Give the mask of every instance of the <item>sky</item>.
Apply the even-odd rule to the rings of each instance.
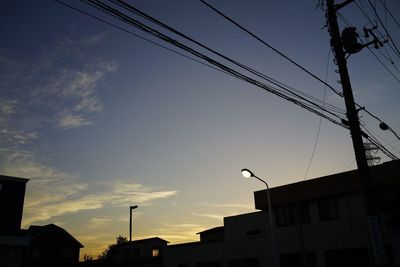
[[[272,94],[216,70],[93,19],[50,0],[34,1],[0,0],[0,144],[0,174],[30,178],[27,184],[22,227],[54,223],[65,228],[85,246],[80,253],[95,256],[119,235],[129,236],[129,206],[135,204],[133,234],[135,239],[160,236],[173,244],[198,240],[197,232],[224,224],[222,217],[254,211],[253,192],[262,189],[264,185],[255,180],[245,180],[240,173],[241,168],[249,168],[273,187],[350,170],[356,168],[350,135],[348,131]],[[126,0],[131,4],[216,50],[301,91],[344,109],[343,99],[266,47],[250,37],[196,0]],[[317,7],[318,1],[242,1],[219,0],[211,3],[319,77],[340,90],[339,79],[330,49],[324,11]],[[400,85],[372,55],[367,49],[348,57],[348,65],[356,101],[383,120],[396,131],[400,132]],[[377,121],[360,111],[361,122],[381,139],[393,153],[400,157],[400,143],[391,132],[379,130]],[[341,14],[360,31],[367,21],[353,3],[342,9]],[[175,49],[111,18],[76,0],[68,3],[159,43]],[[392,39],[400,45],[400,28],[375,1]],[[374,50],[399,78],[400,73],[386,61],[386,50],[400,69],[400,60],[386,44],[386,49]],[[393,14],[400,14],[400,1],[386,0],[387,5]],[[368,8],[368,1],[358,2]],[[382,162],[390,160],[381,154]],[[339,19],[341,30],[346,25]]]

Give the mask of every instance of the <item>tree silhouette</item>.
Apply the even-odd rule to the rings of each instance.
[[[111,264],[111,256],[116,249],[125,244],[128,243],[128,239],[127,238],[120,235],[121,236],[116,237],[116,242],[112,244],[108,245],[108,247],[101,252],[97,257],[100,262],[101,260],[102,266],[109,266],[107,265]]]
[[[93,261],[93,257],[89,255],[85,254],[84,253],[83,260],[84,262]]]

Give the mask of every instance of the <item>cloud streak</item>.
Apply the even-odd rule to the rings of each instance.
[[[206,229],[204,225],[187,223],[179,224],[165,224],[167,223],[161,225],[161,227],[152,230],[154,236],[158,236],[172,243],[179,243],[196,241],[200,240],[196,233],[203,231]],[[140,238],[146,238],[144,236]]]
[[[0,97],[0,146],[15,149],[31,143],[42,135],[38,134],[43,130],[68,129],[91,125],[94,123],[96,114],[103,111],[104,107],[100,97],[101,86],[106,77],[118,70],[118,64],[108,59],[96,56],[91,53],[94,47],[104,39],[104,35],[84,36],[77,40],[67,39],[50,48],[44,48],[42,54],[30,61],[24,59],[20,60],[6,51],[0,50],[0,89],[2,93]]]
[[[9,156],[1,168],[3,173],[7,175],[30,178],[27,187],[23,225],[28,226],[34,223],[50,221],[59,216],[83,211],[100,209],[107,206],[116,207],[124,207],[130,204],[132,200],[139,204],[145,203],[174,196],[178,193],[176,190],[156,190],[150,187],[134,182],[132,179],[126,180],[100,181],[88,184],[77,176],[66,173],[40,163],[36,161],[32,153],[27,152],[23,153],[15,153]]]

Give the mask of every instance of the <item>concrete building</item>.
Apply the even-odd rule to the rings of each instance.
[[[371,182],[377,203],[379,217],[370,223],[375,223],[373,235],[375,246],[371,247],[370,237],[361,184],[357,171],[351,171],[272,188],[270,192],[278,260],[281,267],[298,266],[322,267],[341,266],[372,266],[371,261],[376,257],[387,262],[389,266],[400,266],[400,161],[398,160],[369,168],[373,177]],[[164,267],[244,267],[273,266],[272,248],[266,190],[254,192],[256,212],[224,218],[224,226],[200,232],[200,242],[195,242],[168,246],[164,254]]]
[[[123,244],[115,248],[110,255],[110,258],[108,259],[107,266],[112,266],[116,267],[129,266],[154,267],[161,267],[163,254],[167,246],[167,241],[157,237],[150,238],[137,240]]]

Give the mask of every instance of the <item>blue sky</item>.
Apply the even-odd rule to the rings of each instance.
[[[253,211],[252,192],[262,188],[262,184],[242,179],[239,171],[246,166],[275,186],[353,169],[355,164],[350,137],[347,131],[327,121],[322,121],[317,146],[310,170],[305,176],[319,127],[319,117],[288,102],[234,78],[108,26],[51,1],[4,1],[0,2],[1,9],[0,80],[0,173],[30,178],[27,189],[23,223],[25,227],[34,224],[56,223],[70,231],[85,245],[84,253],[95,255],[118,235],[128,235],[129,205],[136,205],[134,233],[136,238],[160,236],[174,243],[196,240],[196,232],[222,224],[223,216]],[[317,1],[214,1],[214,5],[323,79],[328,69],[328,82],[340,89],[326,30],[324,12],[316,7]],[[213,48],[278,80],[320,99],[324,97],[324,87],[276,54],[249,37],[208,9],[199,1],[154,1],[128,2]],[[366,50],[349,57],[348,64],[356,100],[385,121],[395,130],[400,131],[399,111],[400,85]],[[399,157],[400,143],[391,133],[379,131],[376,121],[361,112],[363,122]],[[341,12],[350,22],[361,29],[367,21],[352,3]],[[343,100],[327,89],[325,101],[343,109]],[[394,41],[400,42],[400,28],[388,17],[388,28]],[[391,0],[386,2],[393,14],[400,14],[400,3]],[[79,1],[68,1],[74,6],[99,15]],[[395,62],[399,66],[399,57],[392,55]]]

